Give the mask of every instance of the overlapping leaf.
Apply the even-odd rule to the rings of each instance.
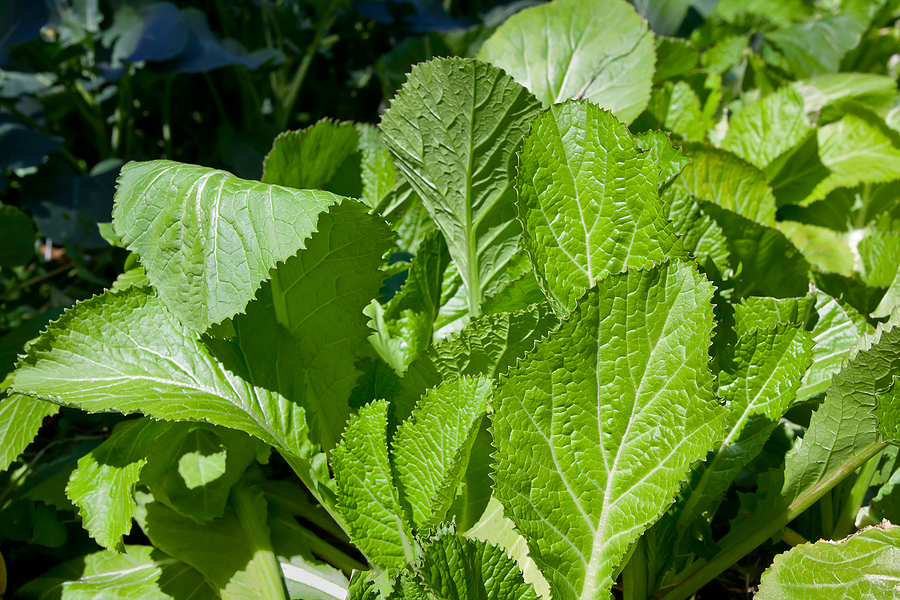
[[[509,18],[482,47],[478,57],[503,69],[532,92],[546,106],[570,99],[585,99],[611,111],[626,123],[631,122],[647,106],[654,70],[655,55],[653,37],[646,24],[629,5],[620,0],[564,0],[527,9]]]
[[[653,152],[642,152],[636,140],[612,114],[589,103],[570,102],[550,109],[535,119],[523,146],[517,178],[519,216],[524,225],[524,242],[545,292],[556,307],[564,311],[572,310],[577,298],[600,279],[629,267],[646,267],[662,262],[667,256],[681,253],[677,238],[665,217],[663,206],[657,195],[658,164]]]
[[[314,190],[298,190],[241,180],[225,172],[167,161],[153,161],[142,163],[128,163],[121,171],[112,222],[123,243],[138,255],[164,306],[191,330],[200,332],[242,311],[270,270],[278,263],[296,254],[316,228],[319,215],[342,200],[336,195]]]
[[[692,267],[674,262],[645,271],[634,270],[607,278],[586,294],[570,317],[517,366],[500,385],[493,427],[497,461],[495,493],[528,543],[530,554],[545,575],[555,598],[610,598],[613,573],[635,539],[666,510],[691,465],[709,450],[722,431],[722,409],[713,401],[707,353],[712,326],[712,287]]]
[[[520,226],[515,219],[514,195],[508,170],[513,156],[530,120],[540,107],[537,100],[503,71],[484,63],[463,59],[437,59],[414,67],[407,81],[383,117],[381,127],[398,168],[410,183],[443,233],[466,287],[469,312],[478,317],[486,290],[504,280],[507,265],[517,251]]]

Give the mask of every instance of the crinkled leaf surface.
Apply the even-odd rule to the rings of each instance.
[[[38,432],[44,419],[57,413],[59,409],[58,405],[35,398],[19,394],[12,394],[8,396],[0,391],[0,471],[7,469],[27,447],[34,439]]]
[[[275,264],[292,256],[305,246],[305,241],[316,229],[319,214],[341,201],[341,197],[315,190],[298,190],[242,180],[225,172],[167,161],[128,163],[122,169],[112,218],[115,230],[127,248],[138,255],[164,306],[192,331],[202,332],[212,325],[241,312]]]
[[[483,417],[487,410],[492,388],[490,380],[484,376],[463,376],[445,382],[429,391],[420,399],[410,418],[400,425],[393,439],[393,459],[402,493],[412,510],[412,521],[418,529],[444,521],[468,466],[470,453]]]
[[[874,411],[878,424],[878,431],[883,438],[890,440],[900,440],[900,385],[898,385],[898,376],[894,376],[888,389],[876,391],[876,399]]]
[[[610,599],[613,573],[635,539],[667,509],[692,463],[705,455],[722,432],[723,414],[712,394],[707,352],[713,324],[712,286],[689,265],[673,262],[646,271],[634,270],[609,277],[587,292],[566,322],[512,370],[500,385],[492,432],[496,447],[495,494],[528,543],[530,554],[548,580],[555,598]]]
[[[351,123],[338,123],[325,119],[306,129],[281,133],[274,141],[272,149],[265,159],[262,182],[298,189],[321,189],[333,191],[329,186],[344,162],[358,152],[359,140],[356,126]]]
[[[900,527],[885,521],[881,525],[868,528],[838,542],[824,540],[811,544],[804,544],[776,557],[774,563],[763,573],[757,599],[762,600],[835,600],[849,598],[856,600],[897,600],[900,596],[900,588],[897,584],[897,574],[900,570]]]
[[[193,333],[162,306],[161,302],[150,289],[133,287],[121,292],[109,292],[80,303],[68,311],[42,335],[19,365],[13,385],[17,391],[65,405],[78,407],[91,412],[139,412],[157,419],[203,421],[242,430],[292,455],[305,456],[309,453],[308,431],[303,408],[273,391],[255,386],[229,371],[214,359]]]
[[[509,18],[483,45],[478,57],[503,69],[532,92],[546,106],[570,99],[585,99],[611,111],[627,124],[635,119],[647,105],[654,72],[655,52],[652,33],[630,5],[620,0],[565,0],[529,8]]]
[[[585,290],[610,273],[618,273],[629,267],[648,267],[680,252],[678,240],[664,214],[664,208],[657,194],[658,167],[654,153],[642,151],[634,137],[612,114],[586,102],[570,102],[553,106],[534,120],[521,153],[517,179],[519,216],[524,226],[523,239],[546,294],[561,311],[570,311]]]
[[[720,146],[734,153],[761,170],[765,170],[775,163],[773,170],[765,172],[772,173],[777,172],[780,162],[776,163],[776,159],[783,156],[802,142],[813,130],[812,126],[807,122],[803,99],[798,92],[788,86],[747,106],[729,121],[729,128]]]
[[[528,123],[541,105],[528,91],[499,69],[485,63],[466,59],[451,58],[434,60],[416,66],[382,118],[381,127],[398,169],[409,182],[444,235],[467,289],[468,308],[473,316],[478,316],[485,292],[506,276],[506,266],[516,253],[521,226],[515,219],[514,193],[509,171],[513,155],[527,130]]]
[[[69,479],[66,494],[78,508],[84,528],[100,545],[118,552],[124,552],[123,536],[130,532],[137,507],[133,495],[142,470],[159,439],[173,427],[171,423],[143,418],[126,422],[119,425],[111,436],[95,449],[81,458]],[[178,438],[165,437],[167,443],[178,443]]]
[[[682,148],[691,160],[672,185],[681,189],[697,200],[705,200],[755,222],[771,226],[775,224],[775,199],[762,172],[734,154],[708,146],[697,144],[685,144]]]
[[[452,600],[538,600],[533,586],[525,582],[517,564],[502,548],[477,539],[471,539],[444,532],[425,541],[422,555],[415,568],[428,590],[437,597]]]
[[[125,554],[119,554],[109,551],[101,551],[63,563],[17,590],[16,597],[28,600],[42,600],[48,598],[57,598],[61,600],[92,600],[105,597],[113,590],[122,597],[146,600],[214,600],[219,597],[207,584],[201,574],[186,564],[151,546],[139,546],[131,545],[125,547]]]
[[[338,507],[345,520],[352,541],[374,564],[384,567],[401,567],[412,560],[411,531],[393,479],[386,438],[388,403],[382,400],[373,402],[364,407],[350,420],[342,441],[333,452],[333,467],[338,487]]]
[[[661,189],[666,186],[690,163],[690,159],[677,147],[673,145],[667,133],[663,131],[651,130],[635,136],[637,144],[641,149],[649,151],[655,157],[659,172],[658,184]]]
[[[485,315],[473,321],[463,330],[446,338],[434,347],[432,355],[435,366],[444,378],[448,379],[457,374],[483,374],[494,379],[503,374],[527,353],[533,349],[536,342],[547,335],[559,323],[559,319],[546,302],[516,312]]]

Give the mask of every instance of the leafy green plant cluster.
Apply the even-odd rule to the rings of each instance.
[[[19,598],[101,597],[108,592],[157,598],[513,598],[675,600],[758,585],[758,598],[892,597],[900,571],[897,487],[900,256],[897,189],[900,173],[894,74],[875,72],[897,20],[893,3],[787,4],[721,2],[688,40],[655,35],[633,7],[619,0],[563,0],[522,10],[495,29],[474,58],[436,58],[413,67],[377,126],[327,121],[276,138],[259,181],[168,160],[127,163],[120,174],[109,238],[134,256],[112,288],[67,310],[31,343],[3,384],[7,397],[0,405],[0,467],[10,465],[59,406],[130,415],[64,475],[66,493],[52,506],[73,506],[90,538],[105,549],[60,565],[16,590]],[[672,32],[700,6],[668,14],[653,3],[637,3],[654,27]],[[25,467],[11,476],[10,499],[37,497]],[[399,293],[383,297],[383,281],[406,271]],[[285,464],[303,486],[280,476]]]

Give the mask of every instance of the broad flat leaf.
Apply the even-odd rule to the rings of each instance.
[[[316,228],[320,213],[341,202],[341,198],[329,193],[310,190],[296,190],[238,179],[225,172],[167,161],[152,161],[141,163],[131,162],[122,168],[113,216],[114,229],[128,249],[138,254],[149,278],[166,307],[191,330],[200,332],[242,311],[270,270],[278,263],[296,254]]]
[[[277,563],[269,561],[271,550],[267,521],[267,506],[261,491],[250,506],[245,509],[234,506],[233,497],[223,517],[201,525],[154,500],[152,495],[137,491],[138,509],[136,519],[144,533],[156,547],[190,565],[202,574],[223,600],[250,600],[262,597],[283,600],[281,573]],[[278,573],[270,572],[273,565]]]
[[[885,521],[881,525],[867,528],[839,542],[822,540],[815,543],[798,546],[783,554],[776,556],[772,565],[763,573],[757,598],[761,600],[837,600],[847,598],[862,600],[884,600],[900,598],[900,588],[897,584],[897,574],[900,570],[900,527]]]
[[[623,122],[630,123],[643,111],[648,102],[654,71],[655,53],[652,33],[630,5],[621,0],[565,0],[529,8],[510,17],[481,48],[478,57],[503,69],[517,81],[533,92],[545,107],[571,99],[584,99],[611,111]]]
[[[695,477],[685,492],[689,499],[682,508],[678,521],[680,525],[687,527],[699,516],[708,510],[707,520],[711,520],[714,510],[738,473],[757,456],[784,414],[793,403],[802,379],[810,363],[814,343],[810,335],[793,325],[778,325],[771,328],[757,328],[742,335],[736,345],[729,347],[721,359],[717,395],[724,400],[727,412],[725,437],[720,444],[695,471]]]
[[[486,377],[463,376],[446,382],[427,392],[419,401],[411,416],[399,426],[392,442],[394,464],[403,496],[411,508],[413,524],[419,529],[444,521],[465,474],[473,444],[483,417],[486,413],[492,390],[491,381]]]
[[[530,260],[525,253],[523,257],[529,265],[528,269],[515,277],[503,288],[485,300],[483,307],[486,314],[496,314],[523,310],[532,305],[544,302],[546,298],[534,273],[534,269],[530,265]]]
[[[524,355],[533,350],[536,342],[544,337],[559,324],[559,319],[546,302],[531,306],[521,311],[483,316],[473,321],[463,330],[444,339],[433,348],[432,357],[436,368],[446,380],[460,374],[474,375],[483,374],[495,380],[518,362]]]
[[[861,261],[861,277],[867,284],[877,287],[885,287],[890,286],[900,270],[900,233],[889,232],[891,233],[874,233],[863,238],[857,248]]]
[[[85,529],[102,547],[124,553],[123,536],[130,532],[137,507],[133,495],[143,467],[161,439],[168,444],[177,444],[186,431],[182,430],[176,437],[164,436],[172,427],[172,423],[142,418],[120,424],[109,438],[78,461],[78,466],[71,475],[65,493],[78,508]]]
[[[765,225],[773,226],[775,222],[775,199],[762,172],[734,154],[708,146],[697,144],[685,144],[682,148],[691,160],[671,186],[681,189],[697,200],[706,200],[755,222]]]
[[[415,567],[426,588],[437,597],[452,600],[537,600],[538,596],[532,586],[525,582],[516,562],[508,556],[503,548],[485,542],[448,533],[443,533],[425,540],[421,557]]]
[[[705,266],[710,263],[720,273],[724,273],[728,268],[729,252],[724,233],[721,228],[712,217],[701,210],[700,203],[682,188],[673,185],[668,188],[663,197],[667,218],[671,220],[674,231],[681,236],[681,243],[686,253],[696,259],[698,263]]]
[[[890,130],[878,116],[860,107],[853,107],[840,121],[818,128],[819,153],[822,164],[831,171],[800,204],[805,205],[826,197],[829,192],[841,187],[854,187],[862,183],[883,183],[900,178],[900,136]]]
[[[633,542],[668,508],[692,464],[706,454],[722,433],[723,413],[713,398],[707,351],[713,326],[712,286],[689,265],[673,262],[645,271],[633,270],[606,278],[584,296],[567,321],[514,368],[500,385],[492,432],[496,446],[495,494],[528,543],[530,554],[549,582],[554,598],[610,598],[614,572]]]
[[[654,90],[648,110],[652,111],[659,123],[659,128],[671,131],[676,137],[690,141],[705,141],[707,130],[713,126],[712,120],[704,116],[700,99],[690,86],[684,81],[666,82],[661,87]]]
[[[109,551],[101,551],[65,562],[24,585],[16,591],[16,597],[25,600],[40,600],[51,598],[62,600],[92,600],[109,597],[110,592],[120,597],[147,600],[214,600],[219,597],[207,584],[201,574],[184,563],[151,546],[140,546],[130,545],[125,547],[125,554],[119,554]]]
[[[373,402],[363,408],[350,420],[342,441],[333,452],[333,467],[338,487],[338,507],[346,522],[346,528],[353,542],[374,564],[384,567],[402,567],[412,560],[412,535],[405,512],[401,505],[391,470],[386,439],[388,403],[382,400]]]
[[[6,470],[18,457],[34,439],[38,432],[44,419],[55,414],[59,411],[59,406],[55,404],[27,396],[13,393],[7,396],[4,392],[0,392],[0,471]]]
[[[371,207],[376,207],[380,202],[398,182],[398,178],[391,155],[385,143],[381,131],[374,126],[360,123],[356,125],[359,138],[359,149],[361,156],[361,181],[363,194],[361,200]]]
[[[719,40],[710,48],[705,51],[701,57],[701,63],[707,72],[718,75],[723,75],[739,63],[743,58],[744,52],[748,45],[748,37],[744,35],[726,36]]]
[[[533,586],[539,596],[545,600],[550,600],[550,591],[549,584],[537,567],[533,559],[529,555],[527,541],[515,531],[512,521],[504,515],[503,505],[496,499],[492,497],[487,506],[481,518],[465,535],[470,538],[483,541],[503,548],[509,556],[515,560],[521,571],[526,582]]]
[[[682,38],[668,37],[655,35],[656,70],[653,81],[657,83],[685,74],[698,65],[700,59],[699,50],[691,41]]]
[[[734,331],[739,338],[757,328],[765,329],[774,327],[779,324],[805,325],[814,299],[811,294],[804,297],[790,298],[778,298],[754,296],[742,299],[740,303],[733,305],[735,313],[735,322]]]
[[[876,318],[883,318],[889,316],[895,306],[900,305],[900,272],[898,272],[881,301],[871,315]]]
[[[513,155],[526,131],[528,123],[540,107],[539,102],[512,78],[493,66],[473,60],[451,58],[434,60],[414,67],[407,81],[382,118],[381,130],[394,157],[396,167],[409,182],[444,235],[467,290],[467,305],[472,316],[479,316],[485,292],[504,280],[506,267],[517,251],[520,226],[515,219],[514,193],[509,171]],[[454,90],[451,95],[442,90]]]
[[[691,0],[637,0],[634,4],[636,12],[649,21],[651,29],[656,33],[662,35],[674,35],[678,30],[691,4]]]
[[[797,401],[801,402],[812,398],[825,391],[831,384],[832,376],[840,371],[844,360],[858,343],[861,336],[872,331],[863,317],[850,307],[844,305],[820,291],[816,291],[814,296],[817,321],[811,331],[815,345],[812,357],[812,363],[797,393]]]
[[[348,401],[359,374],[352,358],[367,341],[370,332],[363,309],[374,298],[378,297],[384,278],[380,266],[391,245],[391,231],[379,217],[368,214],[364,204],[348,200],[320,217],[316,233],[308,240],[306,249],[278,266],[271,275],[272,302],[277,321],[297,339],[295,358],[290,368],[305,378],[296,401],[306,408],[312,432],[324,450],[330,451],[339,439],[350,413]]]
[[[35,230],[30,218],[16,207],[3,205],[0,202],[0,239],[5,240],[0,250],[0,267],[9,267],[23,265],[27,263],[35,257]]]
[[[145,288],[130,288],[122,292],[108,292],[78,304],[50,326],[20,363],[13,385],[17,391],[91,412],[140,412],[156,419],[203,421],[242,430],[292,455],[305,456],[311,451],[304,410],[275,392],[256,387],[227,370],[213,358],[192,332],[167,311],[151,291]]]
[[[241,478],[262,450],[262,445],[242,432],[205,425],[191,424],[179,447],[175,448],[166,470],[153,481],[148,486],[155,499],[184,516],[188,517],[200,524],[223,516],[231,489]]]
[[[794,83],[794,87],[800,92],[804,100],[806,112],[815,112],[840,100],[849,99],[855,99],[868,105],[877,110],[888,110],[894,107],[897,94],[895,78],[884,75],[865,73],[849,72],[822,75]]]
[[[813,127],[807,122],[803,99],[798,92],[787,86],[781,90],[747,106],[729,121],[729,128],[721,143],[721,147],[732,152],[758,168],[774,175],[782,164],[775,164],[772,171],[765,170],[778,159],[796,147],[813,131]]]
[[[273,143],[273,147],[264,162],[262,182],[297,189],[321,189],[329,191],[335,191],[329,186],[345,161],[358,152],[359,140],[356,126],[351,123],[336,123],[328,119],[323,119],[314,125],[302,130],[281,133]]]
[[[756,223],[710,202],[702,202],[701,207],[703,212],[711,216],[723,231],[729,252],[729,265],[734,272],[739,274],[737,278],[739,289],[736,295],[740,297],[751,294],[778,297],[802,296],[808,289],[810,266],[798,249],[776,228]]]
[[[821,183],[831,175],[831,171],[823,164],[820,158],[818,131],[814,131],[791,153],[789,159],[781,166],[777,175],[771,176],[771,184],[778,206],[794,204],[801,204],[813,191]],[[841,214],[841,219],[847,215]]]
[[[885,390],[879,390],[876,394],[876,399],[874,413],[878,422],[878,429],[879,433],[884,439],[893,440],[900,440],[900,397],[900,385],[898,385],[898,377],[894,376],[889,388]]]
[[[784,466],[761,476],[769,481],[758,494],[743,497],[741,509],[729,532],[719,543],[723,553],[750,537],[765,539],[774,534],[790,521],[793,515],[809,506],[857,467],[884,447],[877,430],[877,422],[873,410],[876,404],[876,393],[889,388],[892,378],[900,368],[900,328],[895,315],[887,324],[883,324],[872,334],[863,337],[839,373],[835,375],[822,403],[812,415],[809,426],[802,439],[787,455]]]
[[[848,277],[854,276],[853,266],[855,259],[853,252],[836,231],[827,228],[789,221],[779,221],[776,226],[804,256],[811,266],[823,271],[835,273]]]
[[[519,216],[524,226],[523,239],[543,288],[555,307],[564,312],[570,311],[583,292],[608,275],[633,267],[648,267],[680,253],[677,237],[665,217],[663,206],[657,195],[659,168],[652,152],[642,152],[633,136],[612,114],[586,102],[571,102],[553,106],[534,120],[521,152],[517,179]]]
[[[765,39],[778,47],[793,74],[798,78],[805,78],[827,73],[833,73],[839,70],[841,58],[859,43],[865,27],[849,15],[840,14],[806,22],[765,34]]]

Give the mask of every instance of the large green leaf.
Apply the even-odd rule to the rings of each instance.
[[[825,197],[835,189],[843,187],[854,187],[862,183],[884,183],[900,178],[900,135],[888,129],[883,120],[873,113],[859,106],[851,106],[842,119],[819,128],[818,135],[820,161],[832,172],[820,182],[800,204],[807,205]]]
[[[827,73],[833,73],[839,70],[841,57],[858,44],[865,27],[850,15],[839,14],[792,26],[765,34],[766,40],[774,44],[781,52],[788,67],[797,78],[805,78]]]
[[[875,287],[889,287],[900,270],[900,232],[876,233],[863,237],[857,248],[861,262],[861,278],[868,284]]]
[[[810,264],[823,272],[837,273],[846,277],[852,277],[855,258],[853,252],[840,235],[832,229],[789,221],[779,221],[776,226],[803,255]]]
[[[365,205],[358,202],[346,201],[320,217],[315,235],[308,241],[306,249],[279,265],[272,273],[271,285],[272,301],[277,321],[289,331],[297,341],[290,369],[305,376],[297,396],[289,396],[307,408],[312,433],[327,452],[336,444],[350,414],[348,400],[359,374],[352,358],[367,341],[370,332],[363,309],[378,294],[384,279],[380,266],[391,245],[391,231],[380,218],[367,213]],[[265,352],[256,340],[257,348],[248,355]]]
[[[897,92],[895,79],[885,75],[866,73],[849,72],[820,75],[816,77],[795,83],[794,86],[802,95],[807,112],[815,112],[840,100],[849,99],[855,99],[877,110],[889,110],[895,106]]]
[[[859,599],[884,600],[900,598],[900,590],[897,585],[897,574],[900,570],[900,527],[884,521],[881,525],[865,529],[839,542],[824,540],[811,544],[804,544],[776,557],[772,565],[763,573],[758,593],[755,597],[761,600],[838,600],[848,598]]]
[[[549,582],[554,598],[610,599],[613,574],[631,545],[670,505],[691,464],[705,455],[722,432],[723,412],[713,398],[707,351],[713,326],[712,286],[689,265],[673,262],[645,271],[633,270],[606,278],[584,296],[566,322],[514,368],[500,385],[492,432],[496,446],[495,494],[528,543],[530,554]]]
[[[470,453],[483,417],[486,413],[491,393],[491,381],[486,377],[463,376],[443,383],[423,396],[409,418],[398,429],[393,439],[393,459],[402,493],[411,508],[413,523],[420,529],[444,521],[468,466]]]
[[[900,272],[898,272],[885,294],[872,314],[873,317],[880,318],[888,317],[895,306],[900,305]]]
[[[383,567],[400,567],[412,561],[412,535],[405,511],[402,507],[394,481],[387,446],[387,401],[375,401],[362,408],[349,422],[342,441],[335,449],[333,455],[333,467],[338,487],[338,507],[345,520],[352,541],[374,564]]]
[[[443,233],[467,289],[467,304],[472,316],[479,316],[485,292],[504,280],[506,267],[517,251],[520,226],[515,219],[514,194],[509,171],[513,155],[526,131],[528,123],[541,106],[535,98],[501,70],[481,62],[456,58],[433,60],[415,67],[382,119],[381,127],[398,169],[410,183]]]
[[[456,600],[538,600],[533,586],[525,582],[516,562],[508,556],[502,548],[479,540],[467,538],[444,532],[425,540],[421,558],[417,561],[416,570],[428,590],[437,597]]]
[[[123,536],[130,532],[137,507],[133,495],[142,470],[149,456],[163,438],[166,445],[178,443],[180,435],[174,439],[169,436],[163,437],[172,427],[172,423],[144,418],[125,422],[117,427],[111,436],[95,449],[81,458],[69,479],[66,494],[78,508],[84,528],[102,546],[118,552],[124,552]]]
[[[778,171],[783,162],[778,160],[797,146],[813,131],[812,126],[807,122],[803,99],[798,92],[787,86],[781,90],[747,106],[729,121],[729,128],[720,146],[743,158],[748,162],[771,175]]]
[[[664,208],[657,194],[658,167],[654,153],[642,151],[635,139],[613,115],[590,103],[570,102],[563,105],[555,105],[534,120],[521,153],[517,179],[519,216],[524,226],[524,242],[546,294],[561,311],[570,311],[584,291],[606,276],[632,267],[643,268],[662,262],[668,255],[681,253],[677,237],[665,217]]]
[[[622,122],[630,123],[647,107],[654,71],[655,53],[652,33],[630,5],[621,0],[563,0],[526,9],[509,18],[481,48],[478,58],[487,61],[504,70],[533,93],[546,106],[570,99],[585,99],[615,113]]]
[[[59,409],[58,405],[31,397],[19,394],[12,394],[8,396],[0,391],[0,471],[6,470],[18,457],[34,439],[38,432],[44,419],[57,413]]]
[[[121,598],[139,598],[143,600],[214,600],[219,597],[204,580],[202,575],[186,564],[151,546],[130,546],[125,547],[124,554],[102,551],[68,561],[52,569],[17,590],[16,597],[25,600],[44,600],[52,597],[61,600],[94,600],[108,597],[112,590]]]
[[[114,228],[126,247],[138,255],[164,306],[191,330],[200,332],[242,311],[270,270],[278,263],[296,254],[316,228],[320,213],[341,202],[341,198],[327,192],[291,189],[238,179],[225,172],[167,161],[127,163],[121,172],[113,215]]]
[[[281,133],[273,142],[273,147],[264,162],[262,182],[298,189],[322,189],[333,192],[333,180],[344,162],[350,160],[357,152],[359,143],[357,129],[352,123],[338,123],[325,119],[306,129]],[[357,180],[359,173],[357,166]]]
[[[287,453],[302,457],[310,454],[311,446],[303,408],[273,391],[256,386],[235,375],[214,359],[193,333],[162,306],[150,289],[133,287],[121,292],[108,292],[78,304],[48,328],[20,362],[13,385],[18,392],[93,412],[140,412],[155,419],[204,421],[244,431]]]
[[[761,171],[730,152],[699,144],[685,144],[682,148],[692,161],[671,185],[677,189],[681,189],[697,200],[705,200],[760,224],[773,226],[775,222],[775,199],[764,175]]]

